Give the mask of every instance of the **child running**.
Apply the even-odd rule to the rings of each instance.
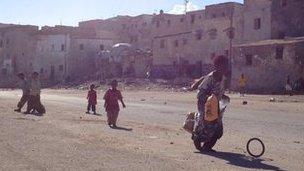
[[[107,113],[109,127],[113,128],[117,128],[116,122],[118,117],[119,111],[120,110],[118,101],[122,101],[121,102],[124,109],[126,107],[121,93],[118,89],[117,91],[118,82],[115,80],[114,79],[111,83],[111,89],[110,89],[105,93],[104,98],[105,102],[104,106]]]
[[[90,84],[90,89],[87,96],[88,101],[87,112],[85,113],[90,114],[90,110],[92,110],[95,116],[98,113],[96,113],[97,97],[97,92],[93,89],[95,89],[95,85],[93,83],[91,86]]]

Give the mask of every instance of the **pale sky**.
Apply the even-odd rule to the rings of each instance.
[[[0,18],[0,23],[29,24],[42,26],[47,25],[52,26],[61,24],[66,25],[77,26],[79,21],[95,19],[104,19],[120,15],[135,15],[156,13],[162,9],[166,12],[173,13],[181,13],[183,10],[183,0],[0,0],[0,9],[1,13]],[[192,10],[203,9],[206,5],[218,3],[228,2],[228,0],[190,0],[188,9]],[[243,0],[229,0],[235,2],[243,2]]]

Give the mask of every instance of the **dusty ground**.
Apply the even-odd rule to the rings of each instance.
[[[84,115],[86,104],[85,91],[65,90],[43,90],[42,101],[47,109],[47,114],[42,117],[20,114],[12,112],[20,95],[20,91],[0,91],[0,170],[246,170],[255,169],[278,170],[304,170],[304,96],[298,96],[289,97],[279,96],[274,97],[282,102],[269,103],[270,96],[249,96],[240,99],[237,95],[230,95],[232,100],[224,119],[224,135],[215,147],[218,152],[214,154],[200,154],[194,148],[189,134],[181,129],[186,113],[195,109],[195,93],[154,92],[142,91],[138,92],[134,91],[123,92],[127,106],[127,108],[121,111],[119,122],[120,130],[114,130],[107,127],[105,123],[106,119],[100,99],[99,109],[100,116]],[[266,145],[265,155],[260,159],[252,159],[246,152],[246,142],[253,137],[260,137]],[[244,99],[248,100],[248,105],[241,105]],[[105,92],[99,92],[99,99],[103,94]]]

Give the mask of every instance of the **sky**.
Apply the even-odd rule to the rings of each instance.
[[[95,19],[105,19],[120,15],[129,15],[134,16],[134,15],[158,13],[161,9],[168,13],[178,14],[184,12],[184,0],[0,0],[0,9],[1,13],[0,18],[0,23],[26,24],[42,26],[49,25],[49,26],[60,25],[64,25],[77,26],[79,21]],[[190,0],[188,7],[189,10],[194,10],[203,9],[207,5],[219,3],[228,2],[228,0]],[[243,0],[229,0],[235,2],[243,2]]]

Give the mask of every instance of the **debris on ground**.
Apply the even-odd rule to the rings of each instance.
[[[243,105],[247,105],[249,103],[247,101],[243,101]]]
[[[270,100],[268,101],[272,102],[276,102],[276,99],[274,98],[270,98]]]

